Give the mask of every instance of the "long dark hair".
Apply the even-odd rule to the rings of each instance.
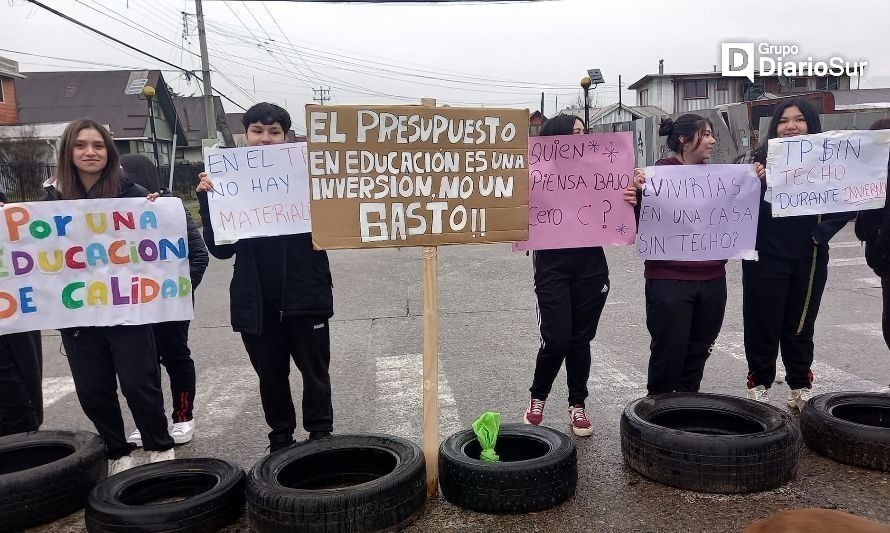
[[[778,135],[777,131],[779,123],[785,110],[791,107],[797,107],[804,117],[807,124],[807,134],[814,134],[822,132],[821,120],[817,111],[806,99],[800,98],[783,102],[778,105],[773,114],[768,128],[766,137],[754,151],[754,161],[765,164],[768,147],[768,141],[777,137]]]
[[[584,121],[582,119],[573,115],[564,114],[560,114],[546,121],[539,132],[539,136],[569,135],[573,134],[574,125],[576,121],[580,121],[583,125]]]
[[[667,136],[666,145],[674,153],[682,155],[683,146],[694,141],[694,145],[690,148],[693,150],[697,149],[702,139],[702,134],[708,126],[713,131],[714,127],[710,120],[697,114],[688,113],[682,115],[675,120],[668,118],[663,119],[660,124],[659,131],[659,136]],[[685,137],[685,141],[681,141],[681,137]]]
[[[83,199],[88,197],[88,193],[81,182],[78,171],[73,162],[72,153],[78,134],[85,129],[94,129],[99,132],[106,146],[107,158],[106,165],[102,171],[99,179],[92,189],[94,198],[113,198],[118,196],[120,192],[120,183],[122,171],[120,165],[120,156],[114,144],[111,134],[100,123],[89,119],[81,119],[71,122],[65,129],[60,140],[58,164],[55,176],[55,186],[62,199]]]
[[[125,176],[134,183],[143,187],[151,193],[156,193],[160,191],[158,169],[148,157],[142,154],[125,154],[120,159]]]

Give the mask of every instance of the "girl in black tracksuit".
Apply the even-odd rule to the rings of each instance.
[[[767,195],[764,169],[769,139],[822,132],[818,113],[806,100],[797,99],[780,104],[773,115],[766,140],[755,150],[754,159],[761,179],[762,197],[757,232],[758,261],[743,261],[743,315],[745,352],[749,370],[747,385],[749,399],[769,401],[768,392],[776,377],[776,364],[779,348],[786,371],[786,380],[791,390],[787,403],[792,408],[801,409],[809,397],[813,379],[811,367],[814,356],[814,326],[827,279],[828,255],[828,241],[852,218],[852,214],[810,215],[775,218],[771,216],[771,198]]]
[[[169,377],[172,400],[172,423],[171,435],[177,445],[191,441],[194,429],[193,408],[196,386],[196,378],[195,367],[188,344],[189,320],[160,322],[152,324],[159,360],[166,369]],[[129,154],[121,157],[121,163],[127,177],[150,192],[170,197],[172,193],[160,187],[157,168],[149,158],[141,154]],[[188,249],[188,257],[193,300],[195,291],[200,284],[209,261],[207,249],[191,214],[185,209]],[[141,434],[137,428],[127,440],[142,445]]]
[[[649,395],[674,392],[698,392],[706,363],[721,328],[727,296],[725,269],[726,260],[679,261],[661,260],[646,260],[644,264],[646,312],[646,323],[651,337],[647,384]],[[674,120],[666,119],[660,124],[659,134],[667,137],[666,144],[677,156],[657,160],[656,165],[706,164],[716,143],[711,122],[698,114],[685,114]],[[634,186],[628,189],[625,198],[635,206],[639,205],[638,190],[644,180],[642,171],[637,169]]]
[[[266,421],[270,427],[269,448],[272,453],[293,444],[296,419],[289,378],[292,359],[303,377],[302,415],[304,428],[311,439],[327,437],[333,431],[333,414],[329,371],[330,357],[329,319],[333,316],[332,280],[327,252],[313,250],[311,233],[242,239],[233,244],[219,245],[215,243],[207,195],[213,185],[204,172],[197,188],[205,242],[211,255],[219,259],[235,257],[233,277],[230,286],[231,323],[234,330],[240,332],[251,363],[259,378],[260,395]],[[242,118],[248,146],[283,143],[291,123],[289,114],[281,107],[268,103],[260,103],[250,108]]]
[[[881,279],[883,305],[882,318],[882,331],[885,342],[890,349],[890,295],[890,202],[886,202],[884,208],[858,212],[855,223],[856,237],[865,242],[865,256],[866,262]],[[875,130],[890,129],[890,119],[881,119],[872,124],[870,129]],[[890,173],[890,164],[888,164],[888,173]]]
[[[118,379],[136,424],[142,434],[145,450],[150,451],[150,462],[172,459],[174,442],[167,431],[159,369],[151,325],[128,325],[66,328],[60,331],[78,398],[85,413],[105,442],[108,458],[113,460],[109,470],[111,474],[133,465],[129,455],[133,447],[127,442],[117,392]],[[110,134],[102,125],[90,120],[75,120],[67,126],[60,143],[58,168],[54,179],[46,184],[46,200],[67,200],[89,198],[146,198],[148,191],[122,178],[119,157]]]
[[[541,338],[533,380],[530,389],[530,400],[524,419],[526,423],[537,425],[542,421],[544,405],[556,376],[565,359],[568,390],[569,415],[573,432],[579,436],[589,436],[593,430],[586,415],[584,403],[588,394],[587,384],[591,363],[590,343],[594,337],[609,291],[608,267],[602,247],[585,247],[581,248],[534,251],[533,256],[535,289]],[[573,116],[559,115],[546,122],[541,131],[541,136],[577,134],[584,133],[583,121]]]

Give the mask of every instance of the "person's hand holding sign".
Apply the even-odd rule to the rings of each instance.
[[[757,174],[757,177],[762,180],[765,179],[765,166],[760,163],[755,163],[755,170]]]
[[[198,174],[199,179],[199,183],[196,188],[196,192],[205,192],[215,191],[212,183],[206,172],[202,172]]]
[[[645,184],[645,172],[640,168],[634,168],[634,179],[632,184],[628,186],[624,193],[624,198],[630,205],[635,206],[637,205],[637,191],[641,190],[644,182]]]

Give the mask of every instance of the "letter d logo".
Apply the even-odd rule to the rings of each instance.
[[[754,43],[721,43],[722,76],[731,77],[747,77],[753,84],[754,80]]]

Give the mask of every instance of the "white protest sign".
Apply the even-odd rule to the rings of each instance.
[[[101,199],[6,204],[0,211],[0,334],[34,330],[89,326],[129,325],[192,319],[193,315],[184,207],[178,198],[159,198],[153,203],[141,198]]]
[[[225,149],[208,149],[205,155],[205,171],[213,184],[213,190],[208,193],[208,207],[216,244],[227,244],[246,238],[307,233],[311,231],[306,143],[290,143]]]
[[[818,134],[769,139],[767,159],[767,181],[772,193],[772,217],[780,217],[864,210],[883,207],[885,202],[888,160],[890,156],[890,130],[830,131]]]
[[[681,165],[645,167],[646,181],[642,195],[636,244],[639,257],[648,260],[671,260],[690,261],[756,258],[755,248],[760,199],[760,184],[753,165],[705,164],[701,165]]]

